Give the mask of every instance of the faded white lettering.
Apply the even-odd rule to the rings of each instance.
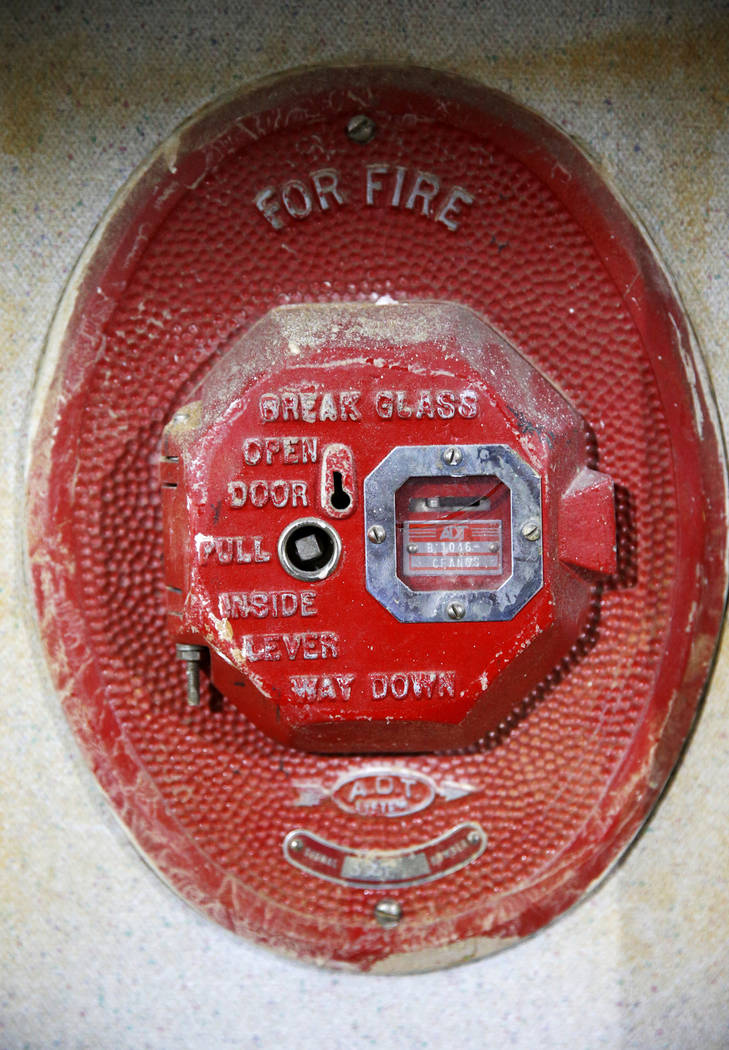
[[[340,700],[345,702],[350,700],[352,685],[355,680],[355,674],[334,675],[310,676],[292,676],[289,680],[292,693],[297,699],[309,702],[314,702]]]
[[[242,508],[248,505],[257,509],[262,509],[268,504],[280,509],[287,506],[298,507],[309,507],[307,482],[300,480],[291,480],[277,479],[272,481],[260,480],[255,480],[248,483],[238,480],[228,482],[228,491],[230,499],[230,506],[234,508]]]
[[[478,412],[478,393],[474,390],[455,391],[451,390],[421,390],[411,394],[407,391],[382,389],[377,391],[374,397],[374,410],[379,419],[417,419],[428,418],[451,419],[457,414],[466,419],[474,418]]]
[[[318,197],[319,204],[324,211],[328,210],[330,206],[330,198],[340,205],[344,204],[344,198],[339,188],[339,173],[334,169],[320,169],[311,173],[311,178]]]
[[[263,393],[259,400],[260,419],[264,422],[287,421],[292,420],[307,423],[345,421],[358,421],[362,418],[359,406],[360,392],[355,390],[343,390],[326,392],[296,391],[287,391],[280,393]]]
[[[316,592],[312,591],[293,592],[285,591],[276,592],[260,591],[250,592],[222,592],[218,597],[219,615],[228,619],[241,619],[252,617],[260,619],[269,618],[287,618],[298,614],[304,617],[317,616],[316,599]]]
[[[287,212],[292,218],[299,219],[306,218],[312,211],[312,197],[308,186],[301,180],[294,179],[286,182],[281,188],[281,199]]]
[[[431,203],[440,190],[440,180],[434,175],[426,172],[418,171],[415,176],[414,182],[406,202],[405,207],[410,210],[414,209],[418,199],[422,200],[421,213],[425,216],[431,216]]]
[[[460,184],[443,189],[440,178],[434,173],[418,169],[413,170],[401,165],[392,166],[386,163],[375,163],[365,166],[365,205],[370,206],[385,204],[392,208],[404,208],[440,223],[453,232],[458,231],[463,215],[463,206],[471,206],[476,198]]]
[[[443,223],[449,230],[456,231],[459,227],[459,222],[455,217],[461,215],[461,210],[460,203],[470,205],[474,203],[474,197],[466,190],[462,187],[455,185],[451,189],[447,195],[445,200],[438,210],[436,217],[436,221]]]
[[[271,561],[271,554],[264,549],[264,536],[233,536],[217,537],[198,535],[195,538],[197,556],[199,564],[205,564],[211,561],[221,564],[257,564]]]
[[[244,439],[242,450],[244,463],[249,466],[255,466],[262,462],[271,465],[281,462],[287,465],[303,463],[316,463],[318,459],[318,441],[316,437],[283,436],[279,437],[253,438]],[[269,413],[270,409],[266,407],[265,411]],[[264,411],[263,405],[261,410],[262,416]]]
[[[375,700],[383,700],[389,697],[400,700],[410,697],[417,699],[427,699],[451,697],[455,696],[455,671],[409,671],[407,672],[373,673],[368,674],[371,698]]]
[[[340,187],[340,174],[335,168],[323,168],[310,172],[307,176],[291,179],[279,186],[269,185],[257,192],[254,198],[254,204],[262,215],[274,229],[281,230],[286,226],[285,215],[295,220],[304,220],[316,210],[323,212],[344,204],[346,199],[343,191]]]
[[[439,176],[433,172],[385,162],[366,164],[361,189],[365,206],[372,207],[380,205],[398,209],[402,208],[441,224],[451,231],[458,231],[464,216],[464,208],[475,204],[474,195],[461,185],[444,186]],[[321,168],[288,180],[279,185],[267,185],[260,189],[253,198],[253,204],[273,229],[282,230],[315,214],[330,213],[346,205],[349,196],[342,182],[341,172],[334,168]]]
[[[242,653],[245,660],[250,662],[267,661],[278,661],[285,657],[292,661],[300,658],[305,660],[336,659],[339,654],[339,636],[333,632],[307,632],[275,635],[257,635],[245,636],[242,640]]]

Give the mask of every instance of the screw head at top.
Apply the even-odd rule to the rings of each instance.
[[[442,454],[442,459],[445,464],[449,466],[457,466],[463,459],[462,449],[452,446],[445,449]]]
[[[365,144],[372,140],[376,132],[377,127],[373,119],[364,114],[357,114],[348,121],[346,128],[346,133],[350,140],[359,144]]]
[[[375,904],[374,911],[374,916],[377,923],[384,929],[392,928],[398,924],[401,920],[403,915],[403,908],[400,902],[390,898],[383,898]]]

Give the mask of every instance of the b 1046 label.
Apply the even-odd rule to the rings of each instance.
[[[409,575],[447,575],[455,571],[465,571],[477,575],[499,575],[503,571],[501,522],[497,520],[471,519],[456,523],[433,519],[404,522],[404,572]]]

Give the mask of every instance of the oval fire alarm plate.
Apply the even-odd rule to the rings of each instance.
[[[687,318],[646,237],[582,153],[552,125],[497,93],[448,75],[415,69],[312,70],[265,83],[209,107],[174,134],[120,193],[77,267],[53,326],[38,386],[28,484],[28,561],[41,633],[65,712],[96,778],[141,851],[182,897],[224,926],[282,952],[321,964],[388,972],[427,969],[485,954],[535,931],[580,898],[622,853],[647,817],[681,751],[706,682],[723,613],[726,584],[725,479],[719,426]]]

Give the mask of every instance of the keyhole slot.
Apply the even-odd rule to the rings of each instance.
[[[338,511],[346,510],[350,506],[352,501],[351,496],[343,487],[343,481],[341,472],[337,471],[333,471],[332,475],[333,489],[330,495],[330,502],[333,508]]]
[[[349,447],[338,443],[331,443],[322,450],[319,497],[321,509],[331,518],[345,518],[354,512],[357,500],[354,465],[352,451]]]

